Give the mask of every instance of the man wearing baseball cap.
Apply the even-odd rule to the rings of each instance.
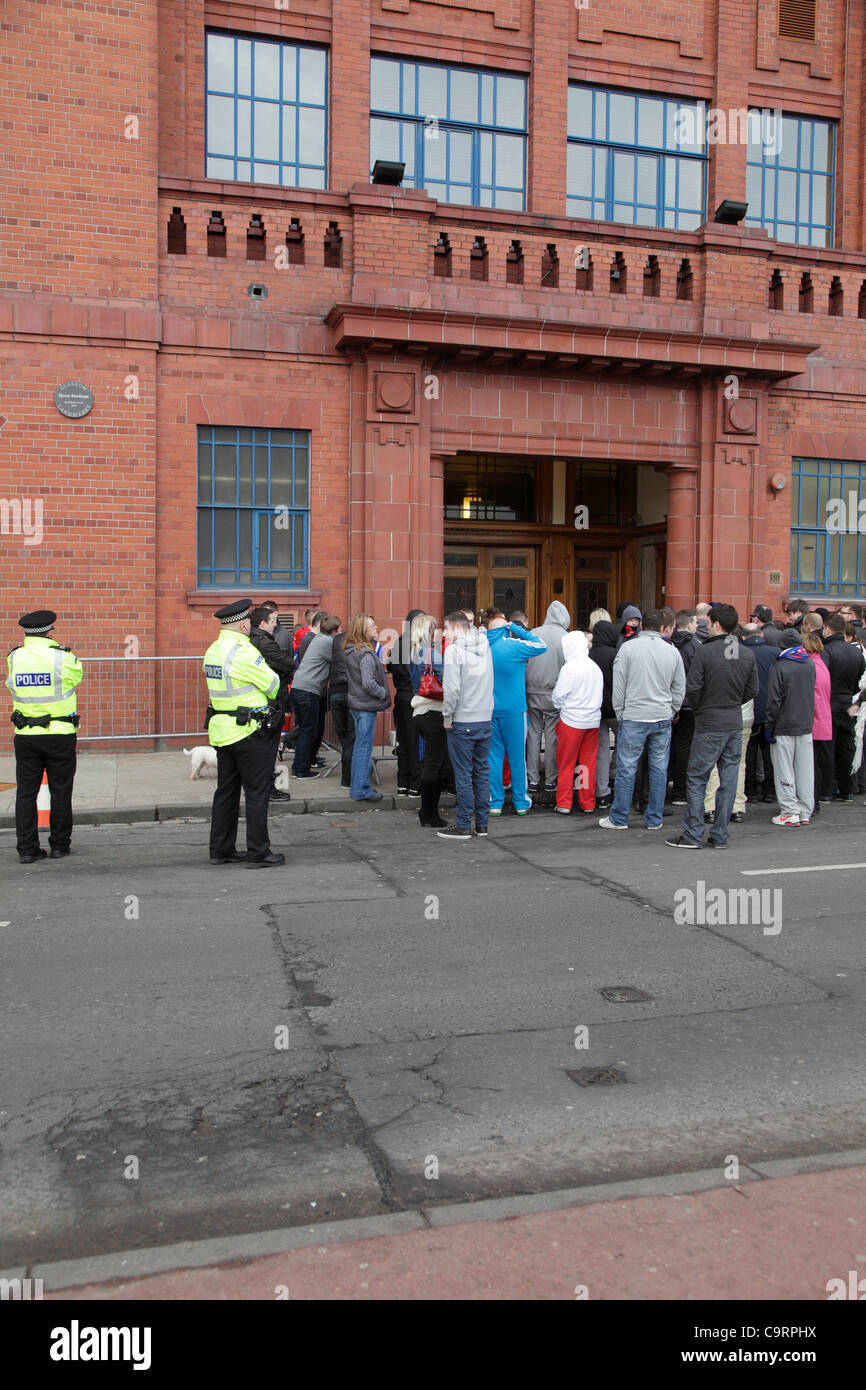
[[[24,643],[10,650],[7,660],[8,673],[6,684],[12,695],[17,788],[15,813],[19,861],[29,865],[47,856],[55,860],[69,855],[73,821],[72,795],[76,764],[77,699],[75,691],[83,676],[82,665],[69,649],[50,639],[57,614],[45,609],[23,615],[17,622],[24,632]],[[37,799],[44,772],[47,777],[51,801],[49,842],[50,854],[39,845]]]
[[[248,867],[274,867],[285,863],[285,856],[271,852],[267,820],[273,770],[273,744],[271,724],[282,721],[282,709],[276,702],[281,679],[249,640],[251,600],[241,600],[217,610],[214,615],[221,625],[220,633],[205,654],[203,668],[210,698],[206,723],[210,744],[217,749],[218,784],[213,798],[210,843],[211,864],[246,862]],[[236,845],[241,788],[245,797],[247,852],[238,852]]]
[[[782,636],[782,631],[774,625],[772,611],[770,607],[763,605],[755,604],[751,612],[749,622],[759,625],[765,643],[778,648],[780,644],[779,640]]]

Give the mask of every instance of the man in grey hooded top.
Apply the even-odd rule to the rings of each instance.
[[[528,660],[526,667],[526,686],[528,717],[526,756],[528,791],[538,791],[541,738],[543,729],[545,746],[545,790],[555,792],[557,787],[556,728],[560,713],[553,704],[551,695],[565,660],[562,650],[562,638],[570,629],[570,614],[562,602],[554,601],[549,606],[543,624],[532,630],[533,636],[538,637],[547,644],[547,652]]]

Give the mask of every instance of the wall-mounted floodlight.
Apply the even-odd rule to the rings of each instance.
[[[737,224],[745,218],[749,204],[725,199],[719,206],[714,215],[714,221],[718,223]]]
[[[372,176],[372,183],[377,184],[399,186],[402,182],[404,175],[405,163],[377,159],[374,164]]]

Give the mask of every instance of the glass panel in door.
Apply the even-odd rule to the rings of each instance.
[[[578,579],[576,585],[576,610],[573,620],[574,629],[587,631],[590,612],[597,608],[608,609],[609,584],[607,580]]]
[[[444,616],[458,609],[467,609],[477,613],[477,579],[473,576],[460,576],[446,575],[444,581]]]
[[[515,610],[525,610],[526,604],[526,580],[515,577],[495,576],[493,580],[493,607],[501,609],[508,619]]]

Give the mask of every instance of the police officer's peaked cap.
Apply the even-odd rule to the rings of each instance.
[[[41,635],[49,631],[56,622],[56,613],[46,610],[39,610],[21,616],[18,621],[26,635]]]
[[[252,606],[251,600],[241,600],[215,611],[214,616],[224,625],[235,623],[248,616]]]

